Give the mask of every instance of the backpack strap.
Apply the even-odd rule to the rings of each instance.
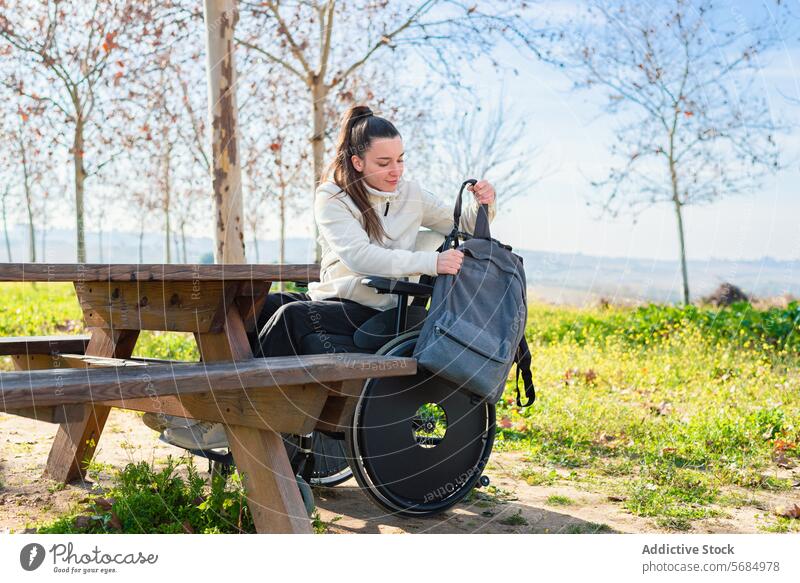
[[[523,408],[529,407],[535,401],[536,397],[535,387],[532,380],[531,365],[532,360],[526,340],[523,334],[515,355],[516,371],[516,402],[518,407]],[[519,379],[522,374],[524,387],[525,395],[528,402],[523,405],[521,401],[519,386]]]
[[[479,207],[473,237],[485,239],[491,239],[491,235],[488,217],[488,204],[481,204]],[[463,182],[459,191],[454,209],[454,229],[450,236],[455,240],[455,247],[458,247],[458,232],[460,225],[460,219],[462,212],[462,199],[463,191],[467,185],[475,185],[478,181],[475,179],[469,179]]]

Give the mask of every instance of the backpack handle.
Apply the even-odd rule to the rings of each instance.
[[[474,238],[491,239],[488,215],[488,204],[481,204],[478,210],[478,214],[473,235]],[[459,191],[454,210],[454,234],[450,234],[458,247],[458,238],[457,234],[459,229],[462,210],[462,198],[463,191],[467,185],[475,185],[478,181],[475,179],[469,179],[463,182]]]

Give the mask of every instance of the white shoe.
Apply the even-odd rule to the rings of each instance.
[[[229,446],[224,425],[221,423],[214,423],[202,421],[196,423],[189,427],[173,427],[165,429],[159,439],[172,445],[186,449],[197,449],[204,450],[225,447]]]
[[[189,427],[199,422],[197,420],[160,413],[147,412],[142,417],[143,423],[150,428],[160,433],[169,428],[178,427]]]

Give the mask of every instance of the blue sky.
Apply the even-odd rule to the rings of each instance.
[[[585,204],[592,191],[588,179],[604,176],[611,162],[608,151],[615,119],[602,112],[603,97],[591,92],[572,92],[567,78],[552,67],[506,46],[495,51],[497,59],[520,72],[518,76],[496,72],[486,60],[475,63],[473,68],[463,70],[464,81],[473,85],[488,109],[498,98],[502,87],[514,114],[527,119],[529,133],[522,148],[541,152],[531,162],[532,175],[545,175],[522,197],[500,204],[492,234],[517,248],[594,255],[676,260],[679,252],[674,211],[670,206],[655,207],[643,213],[635,225],[629,218],[598,218]],[[768,256],[778,259],[800,259],[800,196],[797,186],[800,182],[800,128],[793,135],[780,139],[784,160],[790,167],[765,182],[761,190],[703,207],[686,207],[684,216],[688,259],[755,259]],[[800,105],[788,105],[784,95],[800,100],[800,45],[797,32],[761,58],[760,76],[774,116],[796,124],[800,112]],[[747,18],[757,18],[771,2],[739,1],[725,4],[732,12],[739,11]],[[558,16],[580,7],[581,2],[547,0],[536,8]],[[290,231],[292,237],[311,236],[311,214],[293,221]],[[261,238],[275,238],[277,223],[270,212]],[[211,220],[197,226],[190,235],[213,236]],[[420,70],[405,62],[409,83],[424,76]],[[118,226],[133,230],[135,226],[120,210]],[[73,218],[68,214],[52,222],[70,228]],[[795,0],[797,17],[800,24],[800,4]],[[411,163],[406,170],[415,178]],[[97,228],[91,221],[86,226],[90,230]],[[445,199],[452,193],[438,193]]]
[[[672,206],[654,207],[641,215],[635,226],[629,218],[599,219],[585,206],[586,197],[592,193],[588,177],[602,177],[611,160],[607,152],[615,120],[602,112],[600,94],[570,91],[570,83],[560,72],[531,58],[523,58],[514,50],[504,49],[499,54],[507,64],[515,66],[520,72],[518,77],[508,75],[491,84],[492,70],[485,64],[466,74],[482,87],[487,103],[497,99],[497,88],[503,84],[515,111],[528,119],[530,148],[539,146],[542,153],[533,163],[534,169],[546,175],[524,198],[509,201],[496,220],[495,232],[499,238],[517,247],[539,250],[621,257],[677,259],[679,250],[675,215]],[[691,259],[720,258],[753,259],[768,256],[780,259],[800,259],[800,199],[799,140],[794,134],[780,140],[787,169],[766,180],[761,190],[702,207],[685,208],[687,256]],[[798,70],[800,50],[795,36],[761,58],[762,66],[759,74],[767,93],[771,109],[776,118],[796,123],[800,107],[789,105],[781,94],[800,99]],[[740,3],[750,16],[757,12],[758,3]]]

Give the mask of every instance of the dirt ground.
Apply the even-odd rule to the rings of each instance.
[[[586,533],[603,532],[636,533],[664,532],[652,519],[635,516],[624,509],[622,500],[609,489],[583,480],[561,480],[549,486],[531,486],[516,473],[523,463],[522,454],[494,452],[487,470],[493,488],[477,490],[470,500],[437,517],[425,519],[411,519],[387,515],[369,501],[352,479],[336,487],[314,490],[320,515],[330,533]],[[56,426],[0,413],[0,532],[23,532],[37,523],[49,521],[68,512],[86,495],[92,483],[74,483],[64,487],[41,477]],[[137,413],[113,409],[98,447],[97,460],[121,468],[129,461],[162,460],[168,455],[180,456],[184,451],[158,441],[157,434],[145,426]],[[773,523],[775,507],[800,502],[800,489],[785,493],[760,492],[756,498],[751,492],[742,492],[749,501],[739,508],[725,507],[723,517],[694,522],[692,533],[763,533],[758,527]],[[553,505],[552,495],[565,496],[564,505]],[[207,460],[196,458],[196,466],[203,471],[207,468]]]

